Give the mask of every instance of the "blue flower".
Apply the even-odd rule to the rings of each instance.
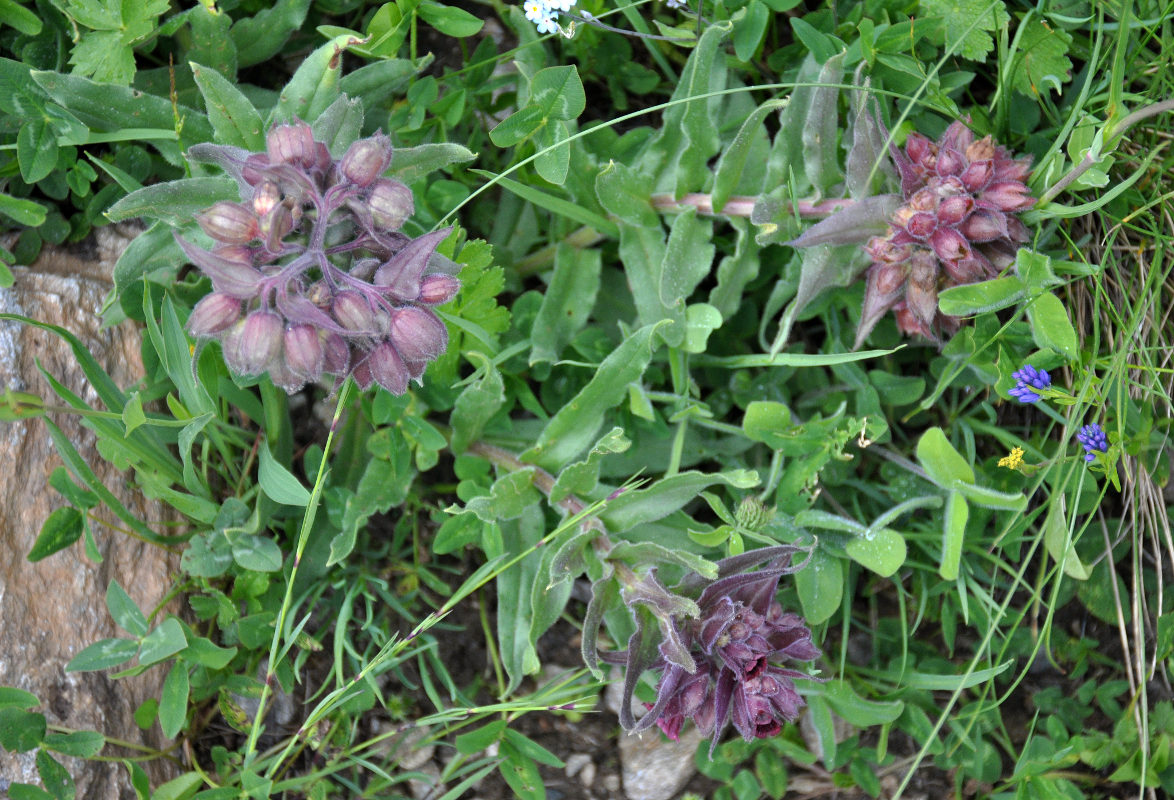
[[[1011,377],[1017,381],[1016,385],[1008,393],[1020,402],[1026,404],[1035,403],[1040,399],[1040,395],[1035,391],[1050,388],[1052,381],[1047,371],[1037,369],[1030,365],[1025,365],[1013,373]]]
[[[1086,452],[1085,459],[1089,463],[1095,460],[1097,453],[1106,453],[1108,449],[1108,440],[1105,432],[1099,424],[1093,423],[1083,427],[1076,436]]]

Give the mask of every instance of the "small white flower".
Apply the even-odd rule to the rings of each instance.
[[[553,10],[561,12],[568,12],[575,4],[577,0],[548,0],[549,7]]]
[[[546,16],[542,19],[535,21],[537,32],[541,34],[548,34],[557,32],[559,28],[553,14],[548,11]]]
[[[550,10],[545,0],[526,0],[523,5],[525,15],[528,20],[538,25],[541,21],[550,16]]]
[[[669,9],[678,10],[686,7],[686,4],[685,0],[667,0],[666,4]]]

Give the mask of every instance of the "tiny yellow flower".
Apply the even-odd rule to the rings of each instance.
[[[1019,468],[1023,463],[1024,450],[1020,447],[1014,447],[1007,456],[999,460],[998,466],[1014,470]]]

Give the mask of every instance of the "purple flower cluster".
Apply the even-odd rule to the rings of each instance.
[[[431,308],[451,300],[461,286],[455,276],[427,271],[438,244],[449,234],[448,228],[413,239],[399,230],[415,209],[411,191],[403,183],[382,177],[393,156],[390,141],[383,133],[353,143],[340,160],[333,159],[324,143],[315,141],[310,125],[299,121],[270,129],[264,154],[216,145],[198,145],[191,150],[193,159],[217,163],[238,181],[243,202],[220,202],[195,217],[199,225],[217,244],[210,252],[176,237],[186,256],[211,279],[214,290],[197,304],[186,325],[193,337],[220,340],[226,363],[235,374],[252,375],[269,374],[274,383],[291,393],[327,374],[341,378],[350,375],[363,390],[375,383],[400,395],[447,346],[447,329]]]
[[[1077,434],[1077,439],[1084,448],[1086,462],[1094,462],[1097,453],[1107,453],[1109,448],[1107,436],[1102,427],[1095,422],[1084,426]]]
[[[746,741],[777,735],[784,723],[795,719],[804,703],[792,680],[812,676],[779,665],[787,661],[812,661],[820,656],[820,650],[812,643],[810,631],[798,615],[785,613],[775,598],[780,575],[793,571],[788,558],[778,559],[758,572],[730,575],[708,584],[697,600],[701,616],[684,624],[682,637],[696,668],[691,672],[661,646],[661,657],[650,666],[664,670],[657,687],[657,700],[632,730],[646,729],[654,723],[671,738],[676,739],[686,719],[690,719],[716,743],[730,722]]]
[[[939,331],[953,332],[958,327],[957,320],[938,313],[938,294],[942,289],[995,277],[999,270],[1013,263],[1018,245],[1028,240],[1028,231],[1015,215],[1035,204],[1025,184],[1030,165],[1029,159],[1015,159],[988,135],[978,140],[964,124],[955,121],[935,143],[917,132],[909,135],[903,152],[894,146],[890,152],[900,174],[903,203],[895,213],[886,236],[872,238],[864,248],[872,259],[857,342],[858,346],[888,309],[894,310],[900,330],[936,340]]]
[[[1036,391],[1047,389],[1051,386],[1052,382],[1048,373],[1044,370],[1040,370],[1030,365],[1025,365],[1013,373],[1011,377],[1017,381],[1016,385],[1009,390],[1009,394],[1021,403],[1030,404],[1040,400],[1040,396]]]

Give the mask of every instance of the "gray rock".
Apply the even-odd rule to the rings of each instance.
[[[112,681],[105,672],[66,673],[63,666],[82,649],[100,639],[127,635],[116,628],[103,601],[110,579],[116,578],[143,611],[150,613],[169,590],[179,557],[116,531],[113,515],[99,510],[91,524],[103,560],[99,565],[84,558],[81,543],[33,565],[25,559],[49,513],[66,503],[46,482],[60,462],[43,420],[29,419],[0,425],[0,476],[0,639],[0,685],[14,686],[37,694],[49,723],[96,731],[159,750],[168,746],[157,726],[144,733],[134,724],[133,712],[140,703],[159,694],[167,666],[157,666],[135,677]],[[132,323],[104,329],[98,311],[111,288],[110,275],[115,258],[129,240],[106,227],[88,249],[48,250],[32,268],[14,267],[15,286],[0,290],[0,310],[59,325],[76,334],[119,385],[125,388],[143,377],[139,332]],[[35,393],[54,406],[63,405],[37,370],[37,364],[96,407],[102,407],[67,344],[49,332],[4,320],[0,325],[0,388]],[[50,414],[106,487],[135,515],[158,526],[174,518],[161,503],[145,499],[133,486],[133,476],[119,471],[97,454],[94,434],[80,425],[77,415]],[[134,798],[125,769],[121,764],[64,760],[77,783],[77,798]],[[0,774],[10,781],[39,784],[32,752],[14,755],[0,749]],[[161,759],[143,764],[155,784],[178,774],[170,763]],[[120,755],[118,749],[108,746],[103,755]],[[179,609],[178,600],[165,610]]]
[[[696,771],[694,755],[698,745],[705,737],[690,723],[681,733],[678,741],[672,741],[655,729],[639,735],[620,734],[619,743],[624,793],[628,800],[668,800],[673,797],[685,786]]]

